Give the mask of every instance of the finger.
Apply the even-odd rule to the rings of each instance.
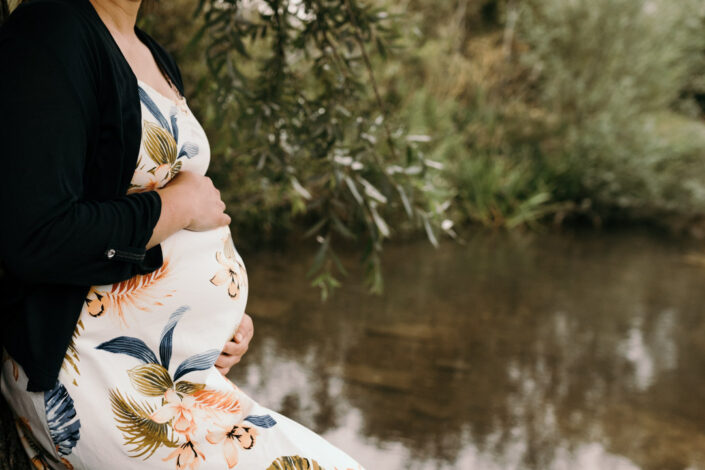
[[[246,338],[252,338],[254,332],[254,328],[252,320],[250,316],[245,313],[241,321],[235,336],[235,341],[239,343]]]
[[[245,314],[241,322],[241,326],[242,330],[249,333],[254,328],[252,319],[249,315]]]
[[[241,325],[235,335],[234,338],[235,343],[239,344],[240,343],[247,337],[247,333],[244,327]]]
[[[227,364],[223,364],[229,368],[236,365],[237,364],[241,361],[242,356],[238,355],[235,355],[231,356],[227,356]]]
[[[243,332],[237,333],[240,335],[240,339],[235,341],[237,345],[238,344],[247,344],[252,340],[254,331],[253,329],[247,329]]]
[[[234,337],[235,344],[249,343],[253,336],[254,329],[250,327],[244,326],[239,328],[237,332]]]
[[[231,356],[226,356],[220,355],[222,356],[219,356],[215,363],[216,368],[217,367],[221,367],[222,368],[228,367],[232,364],[230,364]]]
[[[221,355],[216,361],[215,365],[218,367],[229,368],[235,365],[240,362],[241,356],[225,356]]]
[[[229,368],[224,368],[216,366],[216,368],[224,377],[229,372]]]
[[[236,347],[230,355],[231,356],[241,357],[242,356],[246,353],[249,347],[249,346],[248,342],[244,342],[242,343],[233,343],[237,346]]]
[[[237,354],[238,350],[238,344],[232,341],[227,341],[229,342],[226,342],[221,353],[221,354],[232,355]]]

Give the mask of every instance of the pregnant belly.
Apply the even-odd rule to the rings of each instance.
[[[116,284],[92,286],[84,303],[73,339],[67,351],[60,377],[81,421],[81,443],[77,448],[100,450],[76,456],[87,459],[83,468],[102,468],[113,465],[106,456],[137,456],[146,438],[140,433],[159,428],[157,424],[175,426],[177,421],[154,413],[176,405],[166,403],[167,398],[177,403],[189,396],[193,408],[195,400],[201,408],[209,406],[223,412],[246,411],[247,402],[213,366],[225,342],[232,337],[244,313],[248,292],[247,276],[243,262],[236,250],[228,226],[204,232],[178,231],[162,243],[163,265],[152,273],[136,276]],[[140,465],[145,468],[165,468],[162,459],[173,449],[162,448],[160,456]],[[191,427],[183,431],[203,442],[209,427],[200,422],[196,433]],[[164,430],[159,439],[171,440]],[[155,422],[146,427],[147,417]]]
[[[163,265],[152,273],[135,276],[119,283],[92,287],[86,299],[77,331],[82,328],[86,333],[77,337],[82,344],[86,341],[94,346],[121,335],[138,338],[147,344],[158,345],[168,324],[178,315],[178,327],[173,331],[174,359],[180,356],[184,358],[213,349],[221,350],[225,342],[232,337],[244,313],[248,292],[247,275],[243,261],[234,245],[228,226],[200,232],[181,230],[162,241]]]

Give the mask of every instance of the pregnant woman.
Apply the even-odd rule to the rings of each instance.
[[[3,328],[2,392],[13,411],[23,444],[35,468],[70,469],[361,469],[357,462],[313,432],[254,401],[219,372],[219,359],[244,318],[248,292],[247,272],[229,231],[225,206],[206,174],[210,159],[208,138],[185,102],[181,75],[171,56],[148,35],[135,26],[140,0],[27,0],[17,7],[0,32],[0,160],[5,178],[0,190],[4,220],[0,233],[0,251],[7,276],[2,292]]]

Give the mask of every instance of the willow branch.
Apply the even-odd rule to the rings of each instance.
[[[345,0],[346,7],[348,11],[355,35],[355,38],[361,51],[377,103],[383,116],[383,126],[385,130],[387,141],[392,155],[395,161],[397,160],[397,155],[390,129],[388,124],[387,115],[377,84],[368,54],[367,54],[361,32],[351,5],[351,0]],[[382,167],[381,163],[375,153],[375,158],[378,164]]]

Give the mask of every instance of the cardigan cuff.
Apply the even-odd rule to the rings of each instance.
[[[161,214],[161,198],[157,191],[152,190],[140,193],[134,193],[129,195],[144,203],[144,217],[136,221],[135,230],[134,246],[128,246],[120,245],[118,240],[111,243],[104,252],[105,259],[113,260],[126,261],[134,264],[136,273],[145,274],[154,271],[163,264],[163,256],[160,243],[148,249],[145,248],[152,236]]]

